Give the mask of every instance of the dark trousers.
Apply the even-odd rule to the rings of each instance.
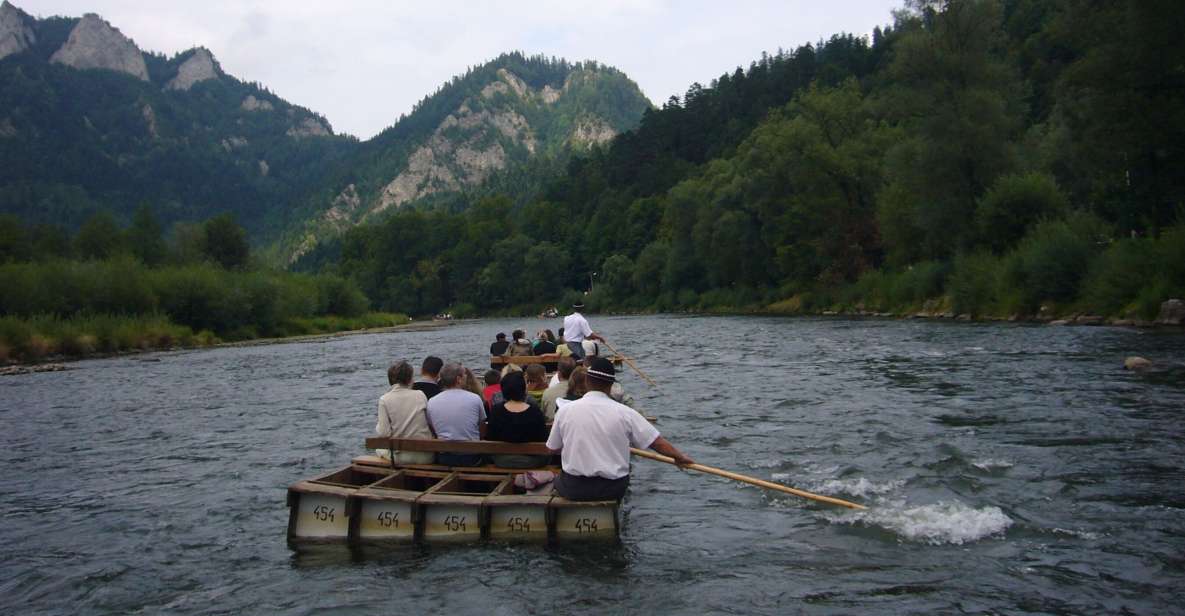
[[[588,501],[619,500],[624,497],[629,485],[629,475],[616,479],[609,479],[598,477],[585,477],[562,472],[554,481],[556,491],[563,497],[573,501]]]
[[[580,342],[566,342],[567,345],[571,351],[573,357],[578,361],[585,359],[585,355],[584,351],[583,346]]]

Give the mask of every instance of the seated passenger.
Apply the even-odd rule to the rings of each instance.
[[[501,393],[501,384],[500,386],[501,375],[498,370],[492,369],[485,373],[484,378],[486,385],[482,392],[483,399],[488,409],[499,403],[504,399]]]
[[[480,396],[465,389],[464,378],[464,367],[455,363],[450,363],[441,370],[440,377],[441,392],[429,400],[427,406],[427,418],[438,439],[447,440],[481,440],[480,425],[485,418],[485,406]],[[481,464],[481,455],[442,452],[437,454],[436,463],[451,466],[476,466]]]
[[[479,396],[483,395],[483,389],[472,370],[468,368],[464,368],[464,389],[465,389]]]
[[[501,356],[507,354],[510,344],[506,339],[506,335],[500,331],[496,336],[496,341],[490,345],[490,356]],[[491,368],[497,369],[500,364],[491,363]]]
[[[381,397],[378,403],[378,418],[375,432],[380,436],[395,438],[430,439],[434,436],[429,426],[426,415],[427,398],[424,393],[411,388],[413,373],[412,366],[405,361],[400,361],[388,368],[388,378],[391,389]],[[431,452],[392,451],[380,448],[376,453],[397,463],[418,464],[432,464],[434,457]]]
[[[547,388],[546,373],[542,364],[533,364],[526,367],[525,372],[524,370],[527,389],[527,393],[533,398],[536,404],[542,405],[542,395]]]
[[[542,410],[545,416],[549,421],[554,419],[555,413],[557,409],[557,400],[567,394],[568,382],[571,375],[576,368],[575,360],[569,356],[562,359],[558,365],[556,382],[548,387],[545,391],[542,397]]]
[[[567,382],[567,391],[564,396],[556,400],[557,405],[557,409],[562,408],[572,401],[578,400],[583,397],[588,390],[587,379],[587,369],[583,366],[578,366],[572,373]]]
[[[502,382],[503,393],[507,400],[491,409],[487,432],[487,439],[517,443],[546,441],[549,433],[545,418],[540,408],[527,395],[525,381],[521,373],[514,373],[507,376]],[[491,457],[497,466],[509,468],[529,468],[547,465],[550,455],[497,454]]]
[[[512,335],[514,339],[511,343],[507,354],[511,356],[529,356],[533,354],[531,342],[525,338],[525,332],[522,330],[515,330]]]
[[[538,340],[534,343],[533,350],[534,355],[544,355],[557,353],[557,346],[555,342],[554,335],[548,330],[542,330],[537,336]],[[549,362],[542,365],[547,372],[555,372],[557,368],[556,362]]]
[[[423,392],[428,399],[431,399],[441,391],[441,387],[438,383],[438,377],[444,362],[438,357],[428,355],[422,363],[420,376],[412,386],[413,389]]]

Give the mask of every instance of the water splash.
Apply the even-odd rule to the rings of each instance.
[[[863,477],[841,479],[831,479],[814,483],[808,488],[812,491],[828,495],[842,494],[857,497],[866,497],[885,494],[896,490],[905,485],[905,480],[893,480],[877,483]],[[778,473],[773,475],[775,481],[780,481]]]
[[[910,507],[895,506],[875,507],[868,510],[841,514],[832,517],[832,522],[877,526],[893,532],[904,540],[917,541],[934,545],[948,544],[963,545],[1002,533],[1014,523],[1000,508],[993,506],[975,508],[957,502],[951,503],[941,503]]]
[[[971,464],[975,467],[985,471],[989,471],[1010,468],[1014,466],[1014,463],[1008,460],[992,458],[985,458],[987,459],[973,460]]]

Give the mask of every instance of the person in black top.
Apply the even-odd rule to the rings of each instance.
[[[496,341],[490,345],[490,356],[500,356],[506,354],[510,344],[506,339],[506,334],[499,332],[496,336]],[[491,363],[491,369],[499,369],[501,365],[497,364]]]
[[[412,386],[412,389],[422,391],[429,400],[442,391],[438,381],[439,374],[443,366],[443,359],[433,356],[428,356],[422,363],[420,376]]]
[[[501,382],[504,401],[494,406],[489,414],[486,435],[486,439],[518,443],[546,441],[549,435],[545,417],[538,405],[527,397],[525,378],[521,372],[512,372],[503,377]],[[539,455],[500,454],[491,456],[496,465],[507,468],[528,468],[542,466],[548,463],[550,455]]]
[[[549,330],[542,330],[537,336],[538,340],[534,343],[533,351],[534,355],[542,355],[555,353],[557,349],[555,342],[554,337]],[[542,364],[548,373],[556,372],[557,367],[556,361]]]

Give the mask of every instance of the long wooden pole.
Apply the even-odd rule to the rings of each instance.
[[[801,497],[825,503],[863,510],[865,506],[841,499],[820,495],[752,477],[697,463],[682,467],[746,483],[767,489],[774,490]],[[631,448],[631,452],[637,456],[670,464],[677,465],[673,458],[652,452],[636,448]]]
[[[661,390],[657,383],[635,365],[633,361],[627,356],[623,355],[606,340],[602,338],[602,342],[604,342],[615,355],[622,357],[625,362],[636,372],[646,380],[650,384],[657,389]]]

